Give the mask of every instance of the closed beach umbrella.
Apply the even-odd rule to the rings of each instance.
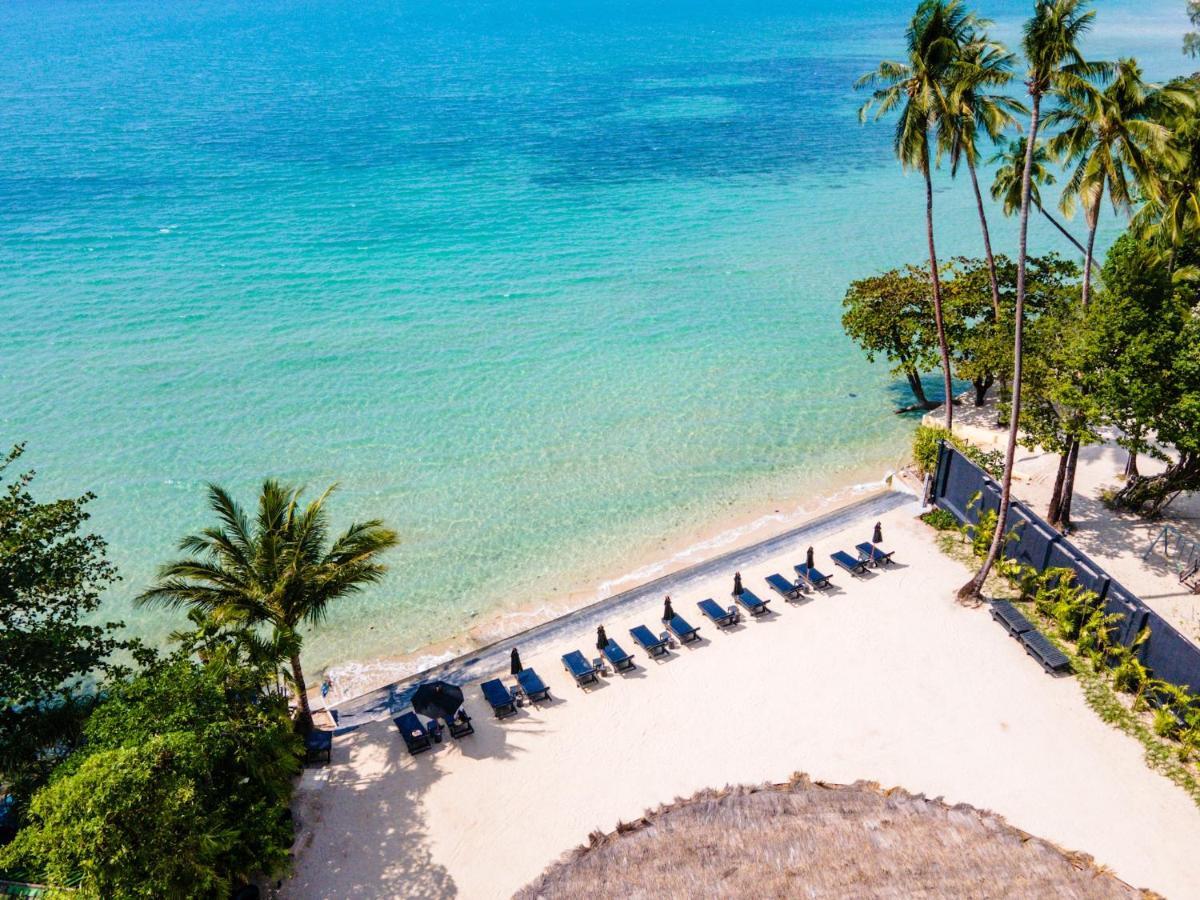
[[[872,542],[876,544],[882,543],[883,539],[882,532],[881,523],[877,522],[874,527]]]
[[[733,591],[731,592],[736,596],[743,594],[743,590],[740,572],[735,572],[734,578]]]
[[[464,697],[462,690],[457,686],[440,680],[420,684],[413,696],[411,703],[416,714],[435,719],[450,719],[463,703]]]
[[[815,568],[814,555],[814,549],[811,545],[807,550],[806,559],[806,566],[810,569]]]
[[[662,620],[664,623],[669,621],[675,617],[670,597],[668,595],[665,599]]]
[[[599,626],[597,630],[597,641],[596,643],[597,649],[602,650],[607,646],[608,640],[604,626]]]
[[[511,662],[510,671],[513,676],[523,671],[523,667],[518,650],[514,647],[511,652]]]

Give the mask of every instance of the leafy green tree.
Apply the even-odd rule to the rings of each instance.
[[[1121,429],[1116,440],[1132,454],[1147,453],[1167,463],[1165,471],[1147,478],[1132,471],[1123,488],[1113,497],[1115,504],[1147,515],[1157,514],[1179,491],[1200,489],[1200,306],[1195,288],[1185,279],[1172,278],[1171,258],[1127,233],[1115,242],[1106,259],[1103,291],[1098,292],[1091,321],[1091,339],[1096,348],[1097,401],[1107,421]],[[1200,254],[1200,248],[1186,245],[1179,253],[1189,268]]]
[[[934,237],[931,139],[949,116],[955,115],[948,98],[948,77],[962,47],[976,30],[976,21],[957,0],[921,0],[906,32],[906,57],[904,61],[885,61],[855,82],[855,88],[873,88],[872,95],[859,112],[863,122],[874,107],[876,120],[899,109],[894,148],[903,167],[919,171],[923,176],[926,192],[926,226],[929,260],[928,276],[931,284],[935,323],[943,374],[945,397],[945,426],[951,429],[953,417],[953,392],[950,356],[944,327],[939,270]]]
[[[1037,0],[1033,16],[1024,26],[1023,48],[1027,66],[1027,85],[1031,100],[1030,125],[1026,140],[1026,154],[1022,175],[1022,181],[1014,321],[1013,384],[1009,430],[997,520],[990,548],[978,572],[958,593],[963,598],[978,597],[1004,542],[1008,511],[1011,499],[1011,484],[1020,417],[1023,359],[1024,312],[1026,289],[1028,219],[1030,206],[1032,157],[1037,140],[1042,98],[1047,95],[1056,96],[1077,89],[1086,77],[1103,73],[1104,66],[1085,61],[1078,46],[1081,38],[1090,27],[1094,12],[1084,12],[1085,0]]]
[[[937,330],[929,298],[928,283],[925,273],[917,267],[909,266],[852,282],[844,298],[842,324],[845,331],[866,353],[871,363],[881,356],[892,364],[892,374],[905,377],[919,408],[929,409],[937,405],[926,398],[920,375],[937,364]]]
[[[114,682],[85,725],[86,743],[58,766],[50,783],[36,793],[30,805],[28,825],[0,855],[0,865],[46,883],[77,886],[79,896],[103,898],[226,897],[233,886],[260,873],[277,874],[285,868],[293,835],[287,814],[294,777],[299,768],[300,741],[293,732],[283,697],[262,693],[259,675],[246,669],[216,664],[202,665],[178,655],[125,682]]]
[[[103,590],[118,578],[115,568],[105,557],[105,541],[84,531],[93,494],[41,503],[30,493],[33,471],[10,477],[9,469],[22,454],[23,445],[17,445],[0,462],[0,784],[7,785],[20,801],[43,779],[56,761],[74,745],[92,698],[90,688],[98,677],[120,671],[111,660],[115,651],[138,647],[117,637],[121,623],[93,624],[88,621],[99,607]]]
[[[1081,299],[1085,307],[1090,300],[1091,272],[1095,239],[1101,207],[1106,191],[1115,211],[1129,210],[1140,186],[1143,192],[1152,194],[1153,160],[1169,152],[1169,130],[1160,120],[1168,108],[1190,101],[1189,93],[1172,87],[1158,88],[1143,81],[1137,61],[1122,58],[1116,65],[1116,77],[1102,90],[1085,81],[1061,92],[1057,106],[1046,115],[1045,126],[1065,126],[1049,141],[1050,152],[1075,167],[1062,194],[1062,209],[1069,214],[1076,203],[1082,204],[1088,230]]]
[[[1080,447],[1101,440],[1098,431],[1100,420],[1090,382],[1095,353],[1087,327],[1088,311],[1070,297],[1063,297],[1062,301],[1029,322],[1026,337],[1026,361],[1021,422],[1021,444],[1033,448],[1039,448],[1059,454],[1059,462],[1046,517],[1053,526],[1066,527],[1070,525],[1071,485]]]
[[[220,624],[267,625],[292,652],[290,662],[293,687],[303,729],[310,727],[311,717],[300,656],[301,626],[319,624],[326,617],[330,603],[380,581],[386,570],[380,555],[397,544],[397,535],[378,520],[355,523],[330,542],[326,501],[333,487],[305,506],[300,505],[302,490],[268,479],[260,491],[257,514],[252,520],[221,486],[209,486],[209,504],[220,523],[183,538],[179,548],[189,555],[161,567],[157,584],[137,597],[137,603],[199,610]]]

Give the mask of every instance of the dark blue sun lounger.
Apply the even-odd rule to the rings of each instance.
[[[666,637],[658,637],[643,624],[630,629],[631,637],[651,658],[665,655],[668,651]]]
[[[861,559],[876,567],[886,564],[892,564],[892,560],[893,552],[885,552],[877,546],[869,542],[866,542],[855,545]]]
[[[598,679],[596,668],[585,658],[581,652],[576,650],[564,655],[562,659],[564,667],[575,679],[577,685],[581,687],[590,683],[595,683]]]
[[[326,763],[331,762],[331,753],[333,732],[328,730],[315,728],[305,736],[306,762],[318,762],[323,756]]]
[[[616,671],[626,671],[634,668],[633,656],[624,651],[611,637],[602,651],[603,655],[613,666]]]
[[[1011,636],[1015,637],[1032,630],[1032,626],[1023,613],[1016,608],[1012,603],[1005,601],[994,601],[991,605],[991,615],[994,620],[1002,624]]]
[[[735,595],[736,601],[752,615],[756,617],[768,612],[768,605],[769,601],[764,601],[748,590],[744,589],[741,594]]]
[[[677,637],[681,644],[686,644],[690,642],[699,640],[698,629],[693,627],[679,615],[675,615],[672,619],[667,622],[668,629]]]
[[[517,681],[529,702],[536,702],[550,699],[549,690],[536,671],[530,668],[526,668],[516,674]]]
[[[425,727],[415,713],[411,711],[394,718],[394,723],[400,732],[411,755],[415,755],[431,748],[432,742]]]
[[[491,706],[496,717],[500,719],[517,713],[516,700],[511,691],[498,679],[493,679],[480,685],[484,697]]]
[[[727,610],[723,608],[710,598],[701,601],[697,604],[704,615],[720,628],[729,627],[737,623],[738,617],[736,610]]]
[[[839,550],[830,555],[835,564],[855,576],[863,574],[866,570],[866,562],[851,556],[844,551]]]
[[[830,577],[821,573],[815,568],[802,563],[794,566],[794,569],[801,580],[805,583],[812,589],[821,589],[830,586]]]
[[[766,581],[769,587],[787,600],[792,600],[799,599],[804,593],[803,587],[799,584],[794,584],[779,574],[774,574],[767,577]]]

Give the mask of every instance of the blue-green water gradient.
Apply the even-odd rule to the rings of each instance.
[[[265,474],[320,488],[339,481],[338,520],[381,515],[404,536],[386,585],[341,604],[308,643],[311,665],[410,652],[504,606],[532,605],[629,568],[743,503],[818,490],[896,461],[911,423],[890,413],[904,393],[881,366],[871,367],[839,331],[840,300],[849,279],[923,257],[923,185],[893,163],[890,124],[860,128],[853,79],[898,48],[909,2],[715,0],[657,3],[525,0],[442,2],[32,1],[0,5],[0,318],[0,439],[25,442],[45,492],[98,492],[94,518],[124,576],[108,606],[140,632],[159,639],[178,619],[129,606],[183,533],[206,522],[202,483],[215,479],[249,499]],[[1100,3],[1093,55],[1137,54],[1152,78],[1182,73],[1183,0]],[[938,237],[943,255],[979,252],[978,226],[967,183],[937,176]],[[980,8],[1012,40],[1027,4],[999,0]],[[1031,226],[1034,250],[1070,249],[1043,221]],[[1015,224],[990,208],[998,248],[1015,246]]]

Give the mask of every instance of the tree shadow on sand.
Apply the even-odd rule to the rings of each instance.
[[[411,757],[391,720],[376,721],[335,738],[330,766],[320,770],[307,770],[293,804],[297,830],[295,875],[283,884],[281,896],[291,898],[400,896],[432,900],[457,896],[459,891],[449,871],[433,858],[424,817],[424,797],[445,772],[443,761],[453,753],[476,758],[511,759],[517,751],[509,743],[507,730],[537,730],[536,721],[501,723],[479,716],[474,719],[475,733],[455,741],[448,737],[431,750]]]

